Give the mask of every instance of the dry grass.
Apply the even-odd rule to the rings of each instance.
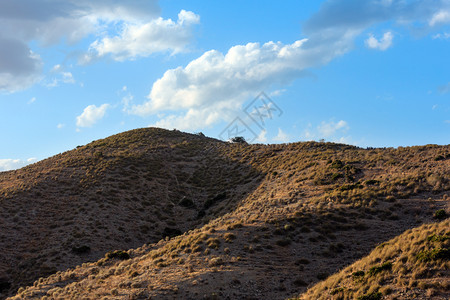
[[[439,223],[426,224],[412,230],[408,230],[401,235],[387,242],[381,244],[367,256],[351,265],[340,272],[317,284],[300,297],[300,299],[380,299],[385,296],[391,299],[429,299],[430,295],[435,299],[449,299],[450,269],[450,219]]]

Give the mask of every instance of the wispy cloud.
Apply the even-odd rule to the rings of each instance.
[[[323,121],[318,125],[314,127],[312,124],[308,124],[307,128],[304,131],[302,138],[306,140],[315,140],[324,139],[336,142],[342,142],[349,141],[350,137],[346,135],[350,127],[346,121],[342,120],[336,122],[332,120],[327,121]]]

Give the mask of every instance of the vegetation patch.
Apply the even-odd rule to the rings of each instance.
[[[360,300],[380,300],[382,297],[382,293],[380,292],[371,292],[373,293],[366,294],[358,297],[357,299]]]
[[[114,259],[125,260],[130,259],[130,255],[125,251],[121,250],[114,250],[116,251],[111,251],[106,254],[106,259]]]
[[[368,275],[372,276],[377,274],[383,271],[387,270],[391,270],[392,268],[392,263],[390,262],[386,262],[379,266],[374,266],[369,269],[368,274]]]
[[[444,248],[434,248],[436,249],[428,250],[424,250],[418,253],[417,258],[418,260],[426,262],[438,260],[449,260],[450,258],[450,249]]]

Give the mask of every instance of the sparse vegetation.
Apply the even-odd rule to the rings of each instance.
[[[440,297],[447,290],[449,234],[447,221],[450,161],[439,157],[450,157],[449,146],[426,146],[402,148],[365,149],[339,144],[310,142],[279,145],[253,145],[245,143],[226,143],[194,134],[150,128],[131,131],[91,143],[20,170],[0,173],[1,233],[0,244],[12,271],[2,280],[4,293],[22,298],[140,298],[157,297],[195,299],[214,294],[218,298],[287,298],[303,292],[312,284],[318,284],[301,297],[313,299],[379,299],[374,297],[397,295],[399,290],[411,290],[425,297]],[[414,229],[413,225],[441,221]],[[0,276],[7,269],[0,263]],[[435,216],[438,211],[444,211],[444,217]],[[126,251],[110,251],[114,249],[131,249]],[[346,266],[359,258],[363,258],[350,266]],[[18,249],[16,254],[6,249]]]

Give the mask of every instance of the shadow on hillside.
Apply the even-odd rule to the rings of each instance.
[[[7,262],[8,267],[0,272],[4,284],[3,295],[12,295],[21,286],[28,285],[39,278],[88,262],[96,261],[112,250],[136,248],[148,243],[154,243],[167,236],[177,235],[202,225],[210,219],[233,211],[245,197],[259,185],[264,175],[250,167],[228,157],[223,149],[231,145],[207,139],[196,139],[134,152],[120,152],[100,146],[69,152],[57,157],[59,161],[70,162],[70,166],[41,176],[32,189],[23,191],[8,199],[8,204],[2,207],[3,229],[0,244],[0,261]]]

